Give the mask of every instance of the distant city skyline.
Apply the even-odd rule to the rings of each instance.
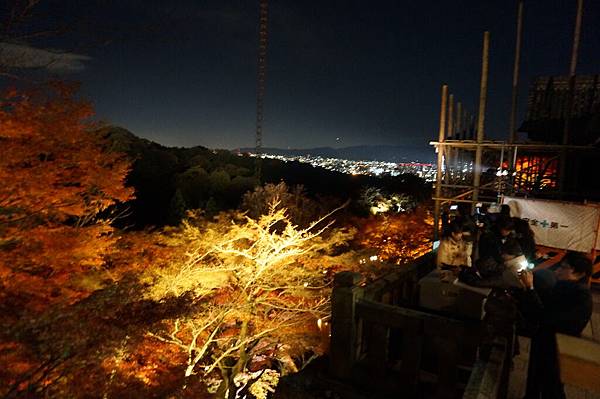
[[[433,147],[424,143],[419,145],[406,145],[402,146],[394,145],[365,145],[341,147],[327,147],[297,148],[285,148],[263,147],[262,152],[267,154],[280,155],[288,157],[299,156],[320,156],[326,158],[330,158],[354,160],[366,160],[392,162],[410,162],[414,161],[429,162],[433,162],[435,158]],[[246,148],[233,149],[243,152],[255,152],[255,147],[244,147]]]
[[[357,160],[351,160],[347,159],[305,155],[295,156],[276,155],[267,152],[260,155],[261,157],[279,160],[285,162],[295,161],[302,163],[306,163],[316,167],[347,174],[356,175],[383,176],[383,175],[398,176],[405,173],[412,174],[422,178],[426,181],[431,182],[435,181],[436,171],[436,167],[433,163],[411,162],[400,163],[396,162]],[[251,156],[259,156],[256,154],[250,153]]]

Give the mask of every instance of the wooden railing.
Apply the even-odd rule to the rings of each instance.
[[[563,383],[577,387],[590,392],[590,398],[593,394],[600,394],[600,344],[592,340],[565,335],[561,334],[557,334],[557,345],[559,353],[561,377]]]
[[[336,275],[332,297],[332,313],[330,359],[330,375],[336,379],[350,384],[367,393],[371,397],[418,397],[457,398],[464,392],[472,392],[480,382],[471,378],[476,374],[486,376],[486,388],[489,392],[489,380],[499,366],[502,372],[495,380],[500,384],[506,375],[505,348],[494,347],[489,353],[488,361],[477,360],[478,348],[482,334],[482,323],[475,320],[462,320],[418,309],[418,280],[433,269],[434,254],[428,254],[407,265],[399,266],[398,270],[369,284],[364,284],[359,273],[343,272]],[[493,396],[484,396],[491,399],[500,397],[501,390],[496,390]],[[493,361],[500,355],[504,361],[499,365]],[[468,396],[472,399],[478,396]]]
[[[507,353],[509,345],[503,337],[498,337],[494,342],[490,349],[489,355],[484,358],[479,358],[475,364],[470,376],[468,384],[464,392],[463,399],[493,399],[506,397],[510,365],[508,364]]]

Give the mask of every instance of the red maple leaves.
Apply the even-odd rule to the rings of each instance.
[[[132,199],[133,189],[123,185],[130,166],[121,154],[109,152],[92,132],[98,126],[91,121],[92,111],[91,105],[74,97],[75,88],[64,84],[55,84],[26,92],[8,91],[0,100],[0,203],[0,276],[3,286],[3,295],[17,295],[28,300],[38,299],[37,306],[42,306],[53,298],[65,298],[80,290],[77,272],[101,266],[114,241],[110,224],[100,214],[116,203]]]

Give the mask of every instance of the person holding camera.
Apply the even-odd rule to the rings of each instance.
[[[580,336],[591,317],[593,302],[589,286],[589,279],[592,273],[592,263],[585,254],[577,252],[568,252],[562,259],[555,272],[556,282],[541,299],[534,286],[534,275],[529,271],[520,272],[520,279],[525,289],[519,299],[521,311],[525,318],[537,325],[537,330],[532,334],[527,382],[526,399],[566,398],[563,385],[560,378],[560,372],[556,339],[556,333]]]

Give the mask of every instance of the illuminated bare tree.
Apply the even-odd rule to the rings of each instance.
[[[198,373],[206,380],[217,372],[220,377],[219,396],[234,398],[247,386],[249,391],[265,392],[265,386],[252,388],[253,383],[267,381],[259,375],[252,381],[248,381],[247,365],[251,357],[261,350],[274,358],[283,350],[290,337],[309,328],[316,330],[316,320],[327,315],[329,294],[327,266],[335,262],[335,256],[330,256],[335,249],[349,240],[353,233],[345,230],[328,229],[332,224],[326,220],[330,215],[317,220],[302,230],[290,222],[284,209],[278,209],[279,203],[271,203],[269,212],[257,220],[238,214],[230,214],[201,228],[189,221],[184,224],[183,231],[174,239],[185,240],[190,249],[182,262],[158,276],[149,294],[156,299],[170,295],[180,295],[193,290],[197,299],[196,308],[189,317],[171,321],[161,332],[150,332],[151,336],[179,347],[188,354],[185,377]],[[269,341],[272,345],[258,344]]]
[[[397,193],[389,194],[376,187],[368,187],[362,191],[359,202],[366,209],[368,209],[371,214],[402,213],[413,210],[416,206],[416,201],[406,194],[399,194]]]

